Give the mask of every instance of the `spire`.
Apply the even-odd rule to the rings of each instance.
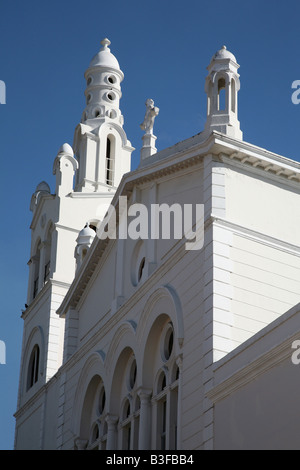
[[[238,120],[238,92],[240,88],[240,84],[238,70],[239,66],[234,55],[223,45],[221,49],[214,54],[207,69],[209,73],[206,79],[205,88],[207,95],[207,121],[205,127],[205,131],[210,132],[214,130],[242,140],[243,135],[240,129],[240,124]]]
[[[124,75],[116,58],[111,52],[109,47],[111,43],[109,39],[105,38],[101,42],[101,49],[92,59],[85,73],[86,85],[85,95],[86,99],[86,104],[80,124],[76,127],[73,146],[74,153],[79,164],[79,169],[76,173],[75,192],[102,192],[111,194],[119,184],[124,173],[130,171],[130,157],[133,150],[123,128],[124,120],[120,109],[121,85]]]
[[[123,125],[123,117],[119,108],[119,102],[122,95],[120,83],[123,81],[124,75],[115,56],[111,52],[108,46],[112,43],[106,38],[101,41],[102,49],[93,57],[85,74],[87,85],[85,93],[86,99],[86,106],[82,116],[82,122],[90,121],[97,119],[94,123],[97,127],[99,124],[99,118],[106,121],[111,119],[121,125]]]

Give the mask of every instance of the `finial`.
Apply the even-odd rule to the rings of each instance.
[[[225,45],[224,46],[223,44],[222,49],[226,50],[227,49]]]
[[[103,50],[107,50],[109,45],[111,44],[110,40],[106,38],[104,38],[101,42],[101,43],[103,47],[102,51]]]

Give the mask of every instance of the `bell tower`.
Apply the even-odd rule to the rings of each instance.
[[[86,106],[83,112],[81,122],[76,128],[73,145],[75,156],[79,164],[79,170],[76,176],[75,192],[110,192],[118,186],[124,173],[130,171],[130,161],[132,148],[123,128],[124,119],[120,109],[120,101],[122,94],[120,85],[124,77],[116,58],[109,49],[110,41],[106,38],[101,41],[102,48],[92,59],[88,68],[85,73],[86,85],[85,95],[86,99]]]
[[[66,142],[60,147],[54,160],[53,171],[55,178],[55,188],[53,194],[49,186],[44,180],[38,185],[31,199],[30,209],[32,213],[31,232],[31,250],[30,254],[28,292],[25,308],[22,312],[24,323],[18,405],[19,411],[27,404],[47,381],[53,377],[63,362],[65,319],[59,317],[56,313],[67,292],[95,237],[98,225],[103,219],[124,173],[130,172],[132,147],[126,136],[123,126],[123,118],[119,106],[122,93],[120,84],[124,77],[117,60],[109,50],[110,41],[104,38],[101,50],[92,60],[85,74],[86,84],[85,96],[86,104],[81,121],[75,129],[73,148]]]
[[[243,136],[238,118],[238,92],[240,88],[240,84],[238,70],[239,66],[234,55],[223,46],[212,58],[210,63],[207,68],[208,72],[205,85],[205,90],[207,94],[207,119],[205,127],[205,131],[210,132],[214,130],[228,135],[235,138],[242,140]]]

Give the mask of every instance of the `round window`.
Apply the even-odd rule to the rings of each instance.
[[[115,93],[114,93],[110,91],[107,95],[108,100],[111,101],[113,101],[117,98],[116,97]]]
[[[136,244],[133,250],[131,258],[131,280],[134,287],[135,287],[141,282],[145,280],[145,276],[147,267],[146,258],[146,250],[144,245],[143,240],[139,240]]]
[[[112,75],[110,75],[107,77],[107,81],[111,84],[117,83],[116,82],[116,77]]]
[[[138,271],[138,283],[142,278],[142,277],[145,265],[145,257],[143,257],[140,263]]]
[[[106,400],[106,396],[104,387],[102,387],[99,394],[98,408],[100,416],[103,412],[105,407]]]
[[[169,323],[164,329],[162,338],[161,349],[161,354],[164,361],[167,361],[170,357],[172,353],[173,349],[174,341],[174,334],[173,327],[171,323]]]

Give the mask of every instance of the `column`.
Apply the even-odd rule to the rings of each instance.
[[[139,450],[149,450],[151,447],[151,405],[150,401],[152,392],[152,390],[148,389],[140,389],[138,392],[140,399],[140,413],[139,436]]]
[[[117,446],[117,427],[118,417],[113,415],[108,414],[110,415],[107,415],[106,420],[108,426],[107,433],[107,444],[106,449],[109,450],[116,450]]]
[[[179,369],[178,388],[178,392],[177,413],[177,441],[176,446],[177,450],[181,450],[181,437],[182,417],[182,409],[181,405],[182,399],[182,355],[181,355],[176,359],[176,363]]]
[[[88,442],[88,440],[79,438],[76,438],[74,441],[75,446],[77,449],[78,450],[85,450],[87,446]]]

